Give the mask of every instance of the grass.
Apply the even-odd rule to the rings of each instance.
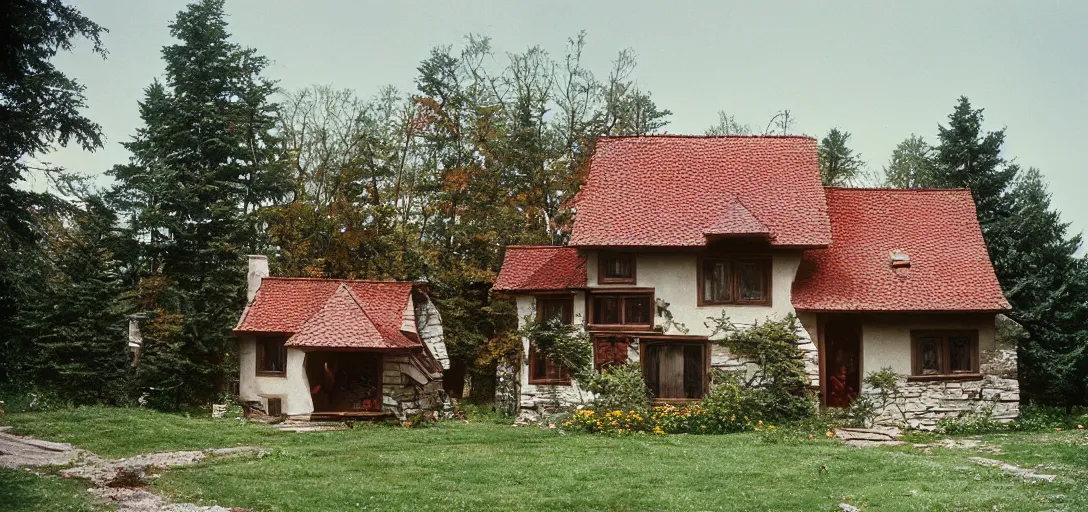
[[[63,479],[54,475],[39,475],[23,470],[0,468],[0,510],[15,512],[32,512],[89,511],[106,510],[104,508],[92,503],[85,484],[79,481]]]
[[[261,511],[353,510],[834,510],[844,501],[869,510],[1088,510],[1088,432],[1078,431],[990,436],[986,439],[1009,451],[1000,458],[1026,466],[1044,464],[1060,478],[1053,484],[1028,484],[965,460],[974,453],[959,450],[898,448],[856,449],[822,438],[811,440],[786,434],[749,433],[719,436],[605,437],[534,428],[514,428],[489,422],[445,422],[431,428],[411,429],[367,424],[350,431],[310,434],[284,434],[262,426],[133,410],[89,408],[50,413],[14,414],[0,419],[17,427],[16,431],[69,442],[112,457],[157,450],[257,444],[273,449],[263,458],[224,460],[167,472],[152,485],[176,500],[252,508]]]

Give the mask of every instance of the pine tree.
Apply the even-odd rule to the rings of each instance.
[[[15,319],[47,272],[45,256],[39,242],[43,236],[37,214],[51,214],[64,207],[64,202],[52,194],[26,190],[19,185],[30,172],[61,173],[62,169],[32,167],[33,158],[49,151],[54,145],[65,146],[73,142],[87,150],[94,150],[102,146],[101,128],[79,112],[86,104],[83,85],[54,66],[53,59],[60,51],[71,51],[79,38],[90,40],[95,53],[106,56],[100,37],[106,30],[60,0],[8,0],[0,4],[0,355],[0,383],[12,383],[26,379],[26,357],[34,351]]]
[[[277,159],[274,126],[278,105],[270,100],[276,85],[260,75],[268,62],[253,50],[229,41],[222,0],[201,0],[178,14],[169,31],[180,42],[162,48],[166,67],[165,82],[153,82],[139,108],[145,125],[126,146],[132,153],[131,163],[111,171],[119,183],[113,195],[131,216],[134,230],[144,239],[144,277],[154,301],[149,305],[158,316],[143,357],[140,379],[142,386],[160,391],[151,395],[159,406],[171,406],[189,398],[207,398],[233,375],[231,328],[244,304],[245,286],[243,255],[264,246],[257,209],[284,195],[288,187],[282,165]],[[170,360],[171,364],[161,364],[156,358]]]
[[[822,182],[824,186],[844,186],[850,183],[859,173],[864,163],[861,159],[861,154],[856,154],[847,145],[851,134],[833,127],[820,142],[818,150]]]
[[[31,362],[33,383],[77,403],[125,403],[130,395],[128,374],[126,305],[122,297],[126,291],[121,265],[115,254],[126,245],[122,234],[115,229],[116,216],[98,197],[91,197],[69,218],[53,218],[46,222],[52,271],[28,298],[28,305],[18,318],[34,347]]]
[[[887,185],[898,188],[931,188],[936,186],[934,173],[933,150],[920,135],[913,135],[899,143],[893,151],[889,163],[884,169]]]

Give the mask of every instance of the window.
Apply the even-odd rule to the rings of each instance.
[[[529,362],[529,384],[544,384],[569,385],[571,381],[568,371],[563,365],[552,361],[537,352],[530,341]],[[561,296],[557,297],[537,297],[537,322],[544,323],[557,319],[564,324],[571,324],[573,320],[573,298],[569,296]]]
[[[957,331],[912,331],[912,376],[916,379],[958,377],[973,377],[979,374],[978,332],[971,330],[959,330]]]
[[[277,417],[282,415],[282,398],[267,398],[267,415],[273,417]]]
[[[259,376],[285,376],[286,360],[286,349],[284,345],[286,341],[286,337],[258,337],[256,340],[256,374]]]
[[[599,370],[616,365],[625,365],[628,361],[628,349],[630,345],[630,338],[622,337],[600,336],[594,338],[594,364],[596,369]]]
[[[634,254],[620,254],[601,252],[598,256],[598,284],[635,284],[636,280],[636,268]]]
[[[653,321],[653,293],[640,293],[638,294],[593,294],[590,299],[591,315],[591,324],[595,325],[652,327]]]
[[[656,343],[644,342],[642,348],[642,358],[644,379],[656,398],[680,400],[702,398],[706,386],[708,345],[704,343],[684,343],[666,342]]]
[[[771,275],[771,259],[767,257],[739,257],[735,258],[708,258],[700,260],[698,267],[698,305],[723,305],[727,304],[744,305],[770,305]]]
[[[571,324],[573,320],[573,298],[568,296],[562,297],[537,297],[537,322],[544,323],[557,319],[565,324]]]

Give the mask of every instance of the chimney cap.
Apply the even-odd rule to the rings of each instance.
[[[261,255],[257,254],[255,255],[248,255],[249,260],[250,259],[262,259],[266,260],[268,259],[267,255]]]

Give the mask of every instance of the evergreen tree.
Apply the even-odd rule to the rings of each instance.
[[[822,182],[824,186],[844,186],[850,183],[859,173],[864,163],[861,159],[861,154],[856,154],[847,145],[851,134],[833,127],[819,143],[818,151]]]
[[[102,146],[101,128],[79,112],[86,105],[82,84],[57,69],[51,61],[60,51],[71,51],[79,37],[92,41],[94,53],[106,56],[99,36],[106,30],[60,0],[8,0],[0,4],[0,354],[0,383],[10,383],[30,377],[24,374],[26,359],[33,350],[15,319],[47,272],[45,258],[39,243],[42,237],[35,213],[51,213],[62,207],[64,203],[51,194],[25,190],[19,186],[29,172],[36,171],[59,173],[62,169],[33,167],[34,158],[50,150],[55,145],[67,146],[71,141],[90,151]]]
[[[283,168],[276,156],[275,117],[278,106],[270,100],[276,84],[260,76],[268,61],[253,50],[229,41],[222,0],[203,0],[189,5],[170,26],[170,33],[180,42],[162,48],[166,67],[165,82],[153,82],[139,108],[145,125],[126,146],[132,153],[131,163],[111,171],[119,183],[113,197],[132,215],[133,228],[145,242],[144,295],[140,296],[158,316],[150,335],[140,368],[140,385],[155,391],[151,398],[160,406],[176,405],[187,398],[207,398],[233,376],[231,328],[245,303],[244,254],[264,247],[257,209],[284,195],[288,187]]]
[[[890,161],[884,169],[886,181],[889,186],[899,188],[931,188],[936,186],[934,173],[933,150],[920,135],[913,135],[899,143],[893,151]]]
[[[120,261],[114,255],[125,246],[124,236],[115,229],[116,216],[98,197],[91,197],[69,218],[54,217],[46,222],[52,270],[30,296],[19,321],[35,349],[30,356],[33,383],[77,403],[121,403],[129,396],[127,362],[127,327],[125,302],[121,299],[126,289]]]
[[[999,154],[1005,137],[1004,129],[982,133],[983,109],[972,109],[968,98],[961,97],[949,119],[948,126],[938,126],[938,145],[934,150],[935,186],[951,188],[970,188],[975,199],[979,220],[985,235],[992,228],[994,223],[1007,216],[1008,211],[1006,192],[1012,184],[1017,170],[1014,166],[1008,166]],[[996,250],[1002,247],[991,247],[991,254]],[[991,245],[996,241],[986,238]]]

